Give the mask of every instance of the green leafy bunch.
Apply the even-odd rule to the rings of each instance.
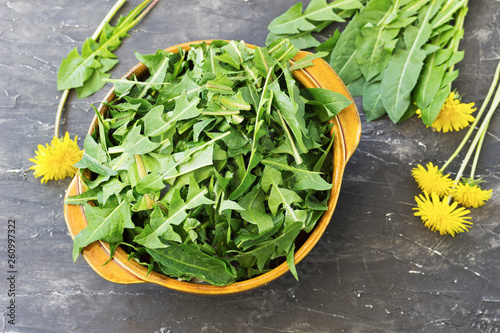
[[[158,1],[145,0],[128,13],[126,16],[120,16],[115,27],[109,25],[109,20],[126,0],[120,0],[113,8],[102,22],[95,35],[86,39],[81,48],[80,54],[77,47],[71,50],[67,56],[62,61],[58,71],[57,82],[57,90],[63,90],[76,89],[78,98],[84,98],[93,94],[102,88],[107,83],[102,79],[110,77],[109,71],[118,63],[118,57],[112,52],[119,47],[123,38],[129,36],[128,32],[143,18],[156,3]]]
[[[303,12],[303,6],[300,2],[294,5],[281,15],[272,20],[268,27],[269,33],[266,40],[266,45],[277,39],[284,38],[288,38],[297,48],[304,49],[320,46],[321,42],[314,37],[314,33],[321,32],[331,24],[335,22],[345,22],[346,18],[350,18],[362,7],[362,3],[358,0],[337,0],[327,3],[326,0],[312,0]],[[325,47],[326,44],[320,47]]]
[[[85,153],[77,166],[87,190],[82,194],[68,198],[67,204],[84,204],[88,226],[75,237],[73,256],[75,261],[83,247],[97,240],[108,242],[113,250],[120,244],[130,253],[130,258],[169,276],[189,280],[196,278],[214,285],[224,285],[263,273],[285,260],[295,275],[294,257],[295,241],[299,234],[310,232],[327,207],[332,184],[332,124],[327,121],[352,102],[341,94],[320,88],[301,88],[294,79],[290,69],[311,65],[310,58],[289,64],[298,51],[287,39],[275,41],[268,46],[251,48],[239,41],[217,41],[193,45],[189,51],[180,50],[175,54],[159,49],[155,54],[135,56],[149,69],[149,77],[113,80],[117,100],[108,104],[108,117],[98,116],[98,130],[86,137],[84,144]],[[91,170],[92,176],[84,176],[83,169]]]
[[[451,85],[459,73],[453,68],[463,57],[463,51],[458,51],[459,43],[463,36],[464,19],[467,12],[467,0],[369,0],[357,10],[345,12],[344,19],[348,14],[352,16],[342,33],[336,31],[331,38],[319,45],[312,43],[304,45],[328,54],[322,56],[341,77],[353,96],[362,96],[367,121],[372,121],[386,114],[395,123],[408,119],[419,109],[423,122],[429,127],[434,122],[451,90]],[[314,26],[324,28],[324,24],[333,23],[334,8],[349,1],[345,0],[337,0],[327,4],[325,0],[312,0],[303,13],[291,9],[274,20],[269,24],[270,40],[276,33],[276,24],[283,26],[282,19],[294,13],[292,24],[279,32],[283,34],[289,34],[292,42],[308,30],[314,32],[309,23],[312,13],[329,11],[330,19],[322,21],[317,17]]]

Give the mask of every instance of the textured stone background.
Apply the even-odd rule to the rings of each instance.
[[[394,126],[386,117],[366,124],[359,99],[358,104],[363,122],[361,143],[348,165],[339,201],[331,223],[317,246],[298,266],[300,281],[296,282],[290,274],[262,288],[236,296],[216,298],[202,298],[171,291],[155,285],[117,285],[102,279],[80,258],[75,265],[71,259],[72,242],[63,219],[62,198],[70,179],[42,185],[32,176],[29,159],[38,145],[50,141],[54,128],[53,122],[60,93],[56,89],[56,75],[61,59],[90,35],[114,2],[101,0],[10,0],[0,0],[0,245],[0,306],[4,315],[0,327],[6,332],[357,332],[500,332],[500,326],[500,181],[500,116],[493,117],[477,172],[495,192],[486,206],[471,213],[474,225],[470,232],[453,237],[444,237],[427,230],[413,214],[414,198],[419,192],[409,172],[417,164],[431,161],[442,164],[460,142],[465,132],[446,134],[434,133],[415,118]],[[161,0],[156,8],[135,28],[116,53],[121,63],[112,70],[113,77],[119,77],[138,62],[132,52],[153,53],[158,49],[188,41],[211,38],[239,39],[263,46],[269,22],[298,1],[276,0]],[[459,64],[460,74],[454,85],[467,102],[482,103],[500,57],[500,2],[492,0],[471,0],[461,48],[465,50],[465,59]],[[93,115],[90,104],[98,105],[108,88],[80,101],[73,92],[68,102],[61,131],[79,135],[80,147]],[[16,326],[6,324],[7,288],[6,247],[7,219],[17,220],[17,244]],[[120,13],[126,13],[140,1],[130,1]],[[458,158],[448,170],[457,171]]]

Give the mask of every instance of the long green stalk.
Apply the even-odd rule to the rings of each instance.
[[[59,136],[59,131],[60,121],[63,109],[70,91],[71,90],[67,89],[65,90],[64,90],[60,100],[59,103],[57,110],[55,121],[55,130],[54,137],[58,138]]]
[[[473,162],[471,168],[470,179],[474,179],[476,167],[478,162],[479,157],[485,137],[487,132],[487,128],[482,132],[476,150]]]
[[[500,74],[500,61],[496,69],[492,83],[485,99],[479,111],[478,112],[474,121],[471,125],[468,131],[460,144],[455,151],[445,163],[440,170],[442,173],[446,168],[453,160],[457,156],[468,140],[474,130],[489,102],[492,96],[495,91],[495,88],[499,80]]]
[[[497,88],[494,98],[488,112],[485,117],[467,153],[463,161],[455,179],[455,182],[458,182],[461,178],[463,174],[465,168],[477,145],[479,141],[483,136],[486,133],[491,117],[498,107],[500,103],[500,84]],[[499,65],[500,67],[500,62]]]

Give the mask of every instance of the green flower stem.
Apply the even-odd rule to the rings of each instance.
[[[479,141],[484,136],[486,132],[491,118],[500,103],[500,84],[496,91],[494,98],[486,115],[470,147],[463,161],[455,179],[455,182],[458,182],[462,176],[463,172]],[[500,69],[500,62],[498,67]],[[480,150],[481,146],[477,149]]]
[[[55,130],[54,137],[58,138],[59,136],[59,131],[60,121],[63,109],[70,91],[71,90],[67,89],[65,90],[64,90],[60,100],[59,103],[57,110],[55,122]]]
[[[500,74],[500,61],[496,69],[492,83],[485,99],[482,105],[468,131],[460,144],[455,151],[445,163],[440,170],[442,173],[446,168],[453,160],[457,156],[468,140],[474,130],[489,102],[492,96],[495,91],[495,88],[499,80]]]
[[[475,154],[473,162],[471,168],[470,179],[474,179],[476,167],[477,165],[481,149],[487,132],[487,127],[481,134]]]

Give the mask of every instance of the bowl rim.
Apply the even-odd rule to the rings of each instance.
[[[332,130],[334,136],[333,155],[332,187],[327,209],[308,235],[305,241],[295,252],[294,260],[296,265],[310,252],[320,239],[331,220],[338,199],[344,171],[347,162],[359,143],[361,130],[361,124],[358,112],[353,98],[340,78],[330,66],[323,59],[313,59],[313,66],[292,71],[295,79],[306,87],[321,87],[342,93],[352,101],[351,105],[346,108],[330,121],[334,123]],[[219,286],[182,281],[153,271],[148,273],[148,269],[134,260],[128,260],[128,254],[119,246],[111,259],[109,244],[101,240],[90,244],[82,250],[82,255],[88,263],[100,276],[109,281],[122,284],[141,283],[147,282],[157,284],[175,290],[188,293],[202,295],[224,295],[238,293],[253,289],[267,284],[283,275],[289,271],[288,265],[285,261],[269,271],[246,280],[238,281],[225,286]],[[64,215],[70,234],[73,239],[87,224],[83,205],[71,205],[64,203]],[[72,195],[82,193],[82,181],[77,173],[66,192],[65,199]],[[208,44],[215,40],[200,40],[176,45],[163,49],[174,54],[181,48],[187,51],[194,45],[204,42]],[[141,76],[148,71],[144,64],[138,63],[125,74],[121,79],[128,79],[134,74]],[[104,103],[112,101],[117,98],[112,87],[100,104],[98,111],[101,115],[105,114],[107,107]],[[96,129],[98,122],[95,114],[87,133],[91,134]],[[300,50],[292,61],[296,61],[311,53]],[[254,45],[246,44],[254,49]]]

